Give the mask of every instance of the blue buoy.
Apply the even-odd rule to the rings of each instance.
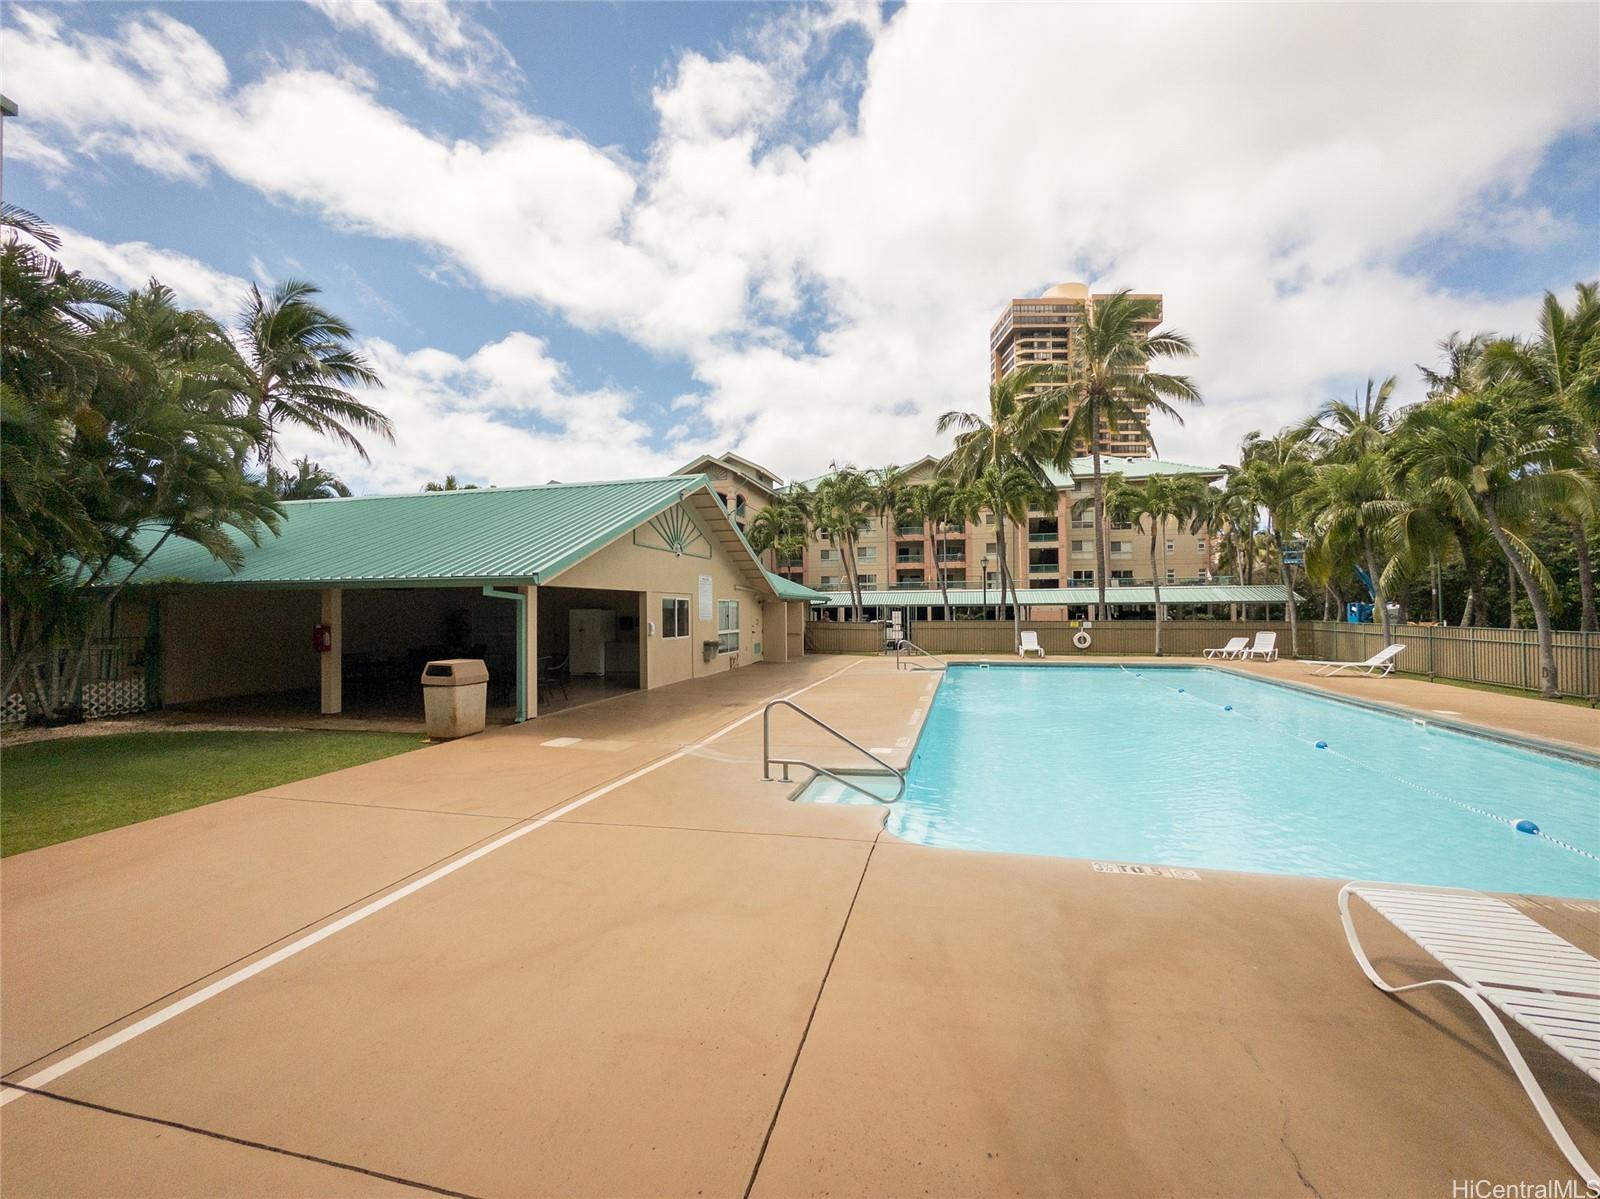
[[[1318,740],[1315,744],[1316,748],[1321,749],[1328,749],[1328,743],[1324,740]]]
[[[1516,830],[1523,833],[1536,835],[1540,832],[1539,827],[1534,821],[1527,819],[1518,819],[1514,826]]]
[[[1177,690],[1180,694],[1185,692],[1185,689],[1180,687]]]
[[[1232,711],[1233,709],[1232,704],[1228,705],[1224,705],[1224,711]]]

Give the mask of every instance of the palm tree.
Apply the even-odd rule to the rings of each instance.
[[[864,592],[860,585],[855,551],[860,535],[869,523],[869,512],[875,510],[871,487],[865,474],[852,467],[835,465],[831,474],[818,485],[813,497],[813,519],[818,529],[829,537],[840,552],[853,602],[854,619],[859,623],[863,618]]]
[[[1372,450],[1347,461],[1321,463],[1307,495],[1308,508],[1331,550],[1352,556],[1367,574],[1380,616],[1385,646],[1392,644],[1393,634],[1379,560],[1387,562],[1392,523],[1402,506],[1395,498],[1394,471],[1387,457]]]
[[[276,458],[279,432],[290,424],[329,436],[368,460],[367,451],[354,431],[367,431],[393,441],[390,419],[348,391],[350,387],[381,388],[381,379],[352,345],[355,334],[349,325],[313,301],[320,289],[305,281],[286,279],[265,296],[253,284],[238,321],[235,385],[247,416],[261,425],[259,456],[270,467]]]
[[[1161,627],[1164,617],[1161,590],[1163,567],[1158,551],[1168,527],[1190,525],[1200,513],[1205,501],[1200,492],[1203,485],[1192,476],[1170,475],[1153,475],[1140,483],[1131,483],[1120,472],[1109,475],[1104,504],[1113,521],[1139,526],[1148,523],[1153,593],[1156,617],[1154,655],[1161,656]]]
[[[349,497],[351,493],[347,485],[333,473],[317,463],[303,457],[293,461],[294,473],[285,472],[273,467],[268,468],[266,482],[279,500],[298,500]]]
[[[804,548],[807,528],[806,517],[798,505],[788,495],[779,495],[766,507],[757,512],[751,519],[747,532],[747,537],[753,549],[760,553],[772,552],[774,569],[780,564],[777,555],[789,555]]]
[[[1379,451],[1397,419],[1391,400],[1398,381],[1395,376],[1389,376],[1380,384],[1367,379],[1364,397],[1359,395],[1352,401],[1328,400],[1301,426],[1296,435],[1309,441],[1316,447],[1320,461],[1350,463],[1364,454]]]
[[[1149,421],[1157,413],[1183,423],[1175,404],[1201,404],[1200,392],[1188,377],[1151,371],[1153,361],[1194,356],[1194,346],[1184,334],[1170,329],[1145,330],[1161,316],[1160,300],[1134,296],[1126,288],[1095,302],[1084,323],[1066,369],[1049,377],[1058,387],[1046,400],[1058,425],[1064,416],[1053,457],[1056,468],[1067,469],[1080,443],[1087,446],[1092,460],[1096,557],[1097,619],[1106,614],[1107,553],[1101,442],[1105,431],[1122,424],[1134,424],[1154,446]]]
[[[1552,291],[1545,294],[1539,317],[1537,337],[1525,340],[1503,339],[1490,342],[1483,352],[1485,367],[1492,372],[1502,372],[1520,381],[1533,393],[1560,408],[1575,435],[1600,458],[1600,288],[1592,283],[1576,285],[1576,300],[1569,312]],[[1597,623],[1594,571],[1586,522],[1579,512],[1561,511],[1559,515],[1572,534],[1577,562],[1582,608],[1582,630],[1593,631],[1600,627]],[[1598,470],[1600,462],[1590,462]]]
[[[1281,436],[1249,442],[1240,471],[1233,477],[1239,480],[1242,492],[1267,514],[1269,530],[1286,591],[1285,606],[1290,627],[1291,655],[1298,657],[1298,629],[1294,585],[1294,566],[1285,560],[1284,531],[1293,529],[1297,518],[1297,507],[1314,476],[1314,469],[1303,443],[1294,438]]]
[[[453,473],[448,473],[442,483],[437,481],[430,481],[423,486],[422,492],[444,492],[477,489],[477,485],[471,484],[461,484],[458,479]]]
[[[1025,471],[1042,490],[1046,484],[1042,461],[1053,449],[1052,441],[1060,419],[1052,413],[1058,402],[1036,394],[1038,387],[1052,377],[1042,364],[1020,367],[989,386],[987,412],[945,412],[936,424],[938,434],[956,430],[955,445],[937,469],[961,488],[974,488],[976,494],[985,495],[989,489],[977,486],[977,480],[992,472],[1000,480],[1015,468]],[[990,508],[995,515],[1000,559],[1005,560],[1007,510]],[[1000,607],[1004,606],[1005,573],[1002,568]]]
[[[1049,492],[1035,474],[1023,466],[1014,465],[1007,467],[989,467],[969,484],[974,494],[996,517],[997,527],[1001,529],[997,548],[1002,608],[1005,603],[1005,593],[1009,585],[1013,606],[1014,639],[1020,641],[1020,598],[1009,570],[1006,540],[1003,531],[1005,518],[1009,517],[1016,523],[1025,525],[1029,505],[1048,501]]]
[[[1537,514],[1556,508],[1594,518],[1597,489],[1573,438],[1551,431],[1563,421],[1562,413],[1525,381],[1507,377],[1447,400],[1422,405],[1409,417],[1410,437],[1407,452],[1410,468],[1430,478],[1458,513],[1483,520],[1532,607],[1539,640],[1541,694],[1552,699],[1559,693],[1549,599],[1554,587],[1548,569],[1524,538],[1523,531]]]
[[[946,575],[943,564],[939,559],[937,534],[952,518],[952,504],[955,497],[955,488],[947,478],[937,475],[928,482],[910,487],[901,502],[898,515],[918,521],[928,542],[933,548],[934,560],[933,564],[946,613],[950,611],[950,605]]]

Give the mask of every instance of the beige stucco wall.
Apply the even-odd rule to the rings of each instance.
[[[319,616],[320,591],[220,590],[177,591],[161,598],[162,702],[173,705],[217,698],[317,687],[321,662],[310,641]]]
[[[756,647],[764,646],[763,595],[754,589],[732,559],[709,534],[692,510],[685,508],[706,540],[693,546],[694,553],[677,554],[664,550],[635,545],[629,533],[551,580],[540,589],[574,587],[645,593],[645,685],[652,689],[763,660]],[[717,637],[716,602],[735,599],[740,605],[740,647],[737,654],[718,654],[710,663],[703,660],[701,642]],[[690,600],[691,636],[672,639],[662,637],[661,600],[669,595]],[[698,578],[703,574],[712,577],[711,618],[701,621],[698,609]]]

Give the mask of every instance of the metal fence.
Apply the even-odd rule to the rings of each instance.
[[[1395,639],[1407,646],[1396,662],[1399,671],[1433,677],[1533,690],[1540,686],[1537,630],[1402,625],[1395,629]],[[1153,654],[1155,621],[1117,620],[1094,623],[1090,629],[1092,644],[1086,652],[1073,647],[1072,636],[1078,630],[1069,622],[1024,620],[1020,627],[1037,632],[1041,646],[1053,657]],[[934,654],[1014,654],[1013,624],[993,621],[916,621],[907,630],[908,638]],[[1275,630],[1281,655],[1290,656],[1290,640],[1287,622],[1169,621],[1162,624],[1162,653],[1190,657],[1235,637]],[[1363,661],[1383,647],[1382,630],[1377,625],[1302,620],[1299,627],[1300,657],[1336,660]],[[1563,694],[1590,697],[1600,696],[1600,633],[1562,632],[1553,635],[1559,687]],[[882,650],[886,634],[882,624],[814,621],[807,624],[807,649],[818,653],[870,653]]]

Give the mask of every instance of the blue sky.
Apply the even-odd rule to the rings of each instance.
[[[1370,375],[1400,374],[1405,395],[1435,341],[1453,329],[1524,330],[1539,292],[1600,274],[1600,18],[1587,6],[1145,7],[826,6],[637,3],[360,6],[316,3],[8,6],[0,85],[22,110],[6,131],[5,197],[63,227],[68,264],[132,285],[152,273],[225,316],[245,282],[307,276],[356,327],[382,374],[400,438],[364,463],[314,441],[292,447],[336,466],[361,490],[404,489],[446,472],[503,484],[669,470],[702,449],[736,449],[798,478],[838,461],[910,460],[940,446],[931,426],[938,412],[982,404],[987,326],[1005,300],[1066,279],[1164,292],[1169,320],[1195,336],[1205,408],[1159,438],[1166,457],[1216,463],[1248,428],[1275,428]]]

